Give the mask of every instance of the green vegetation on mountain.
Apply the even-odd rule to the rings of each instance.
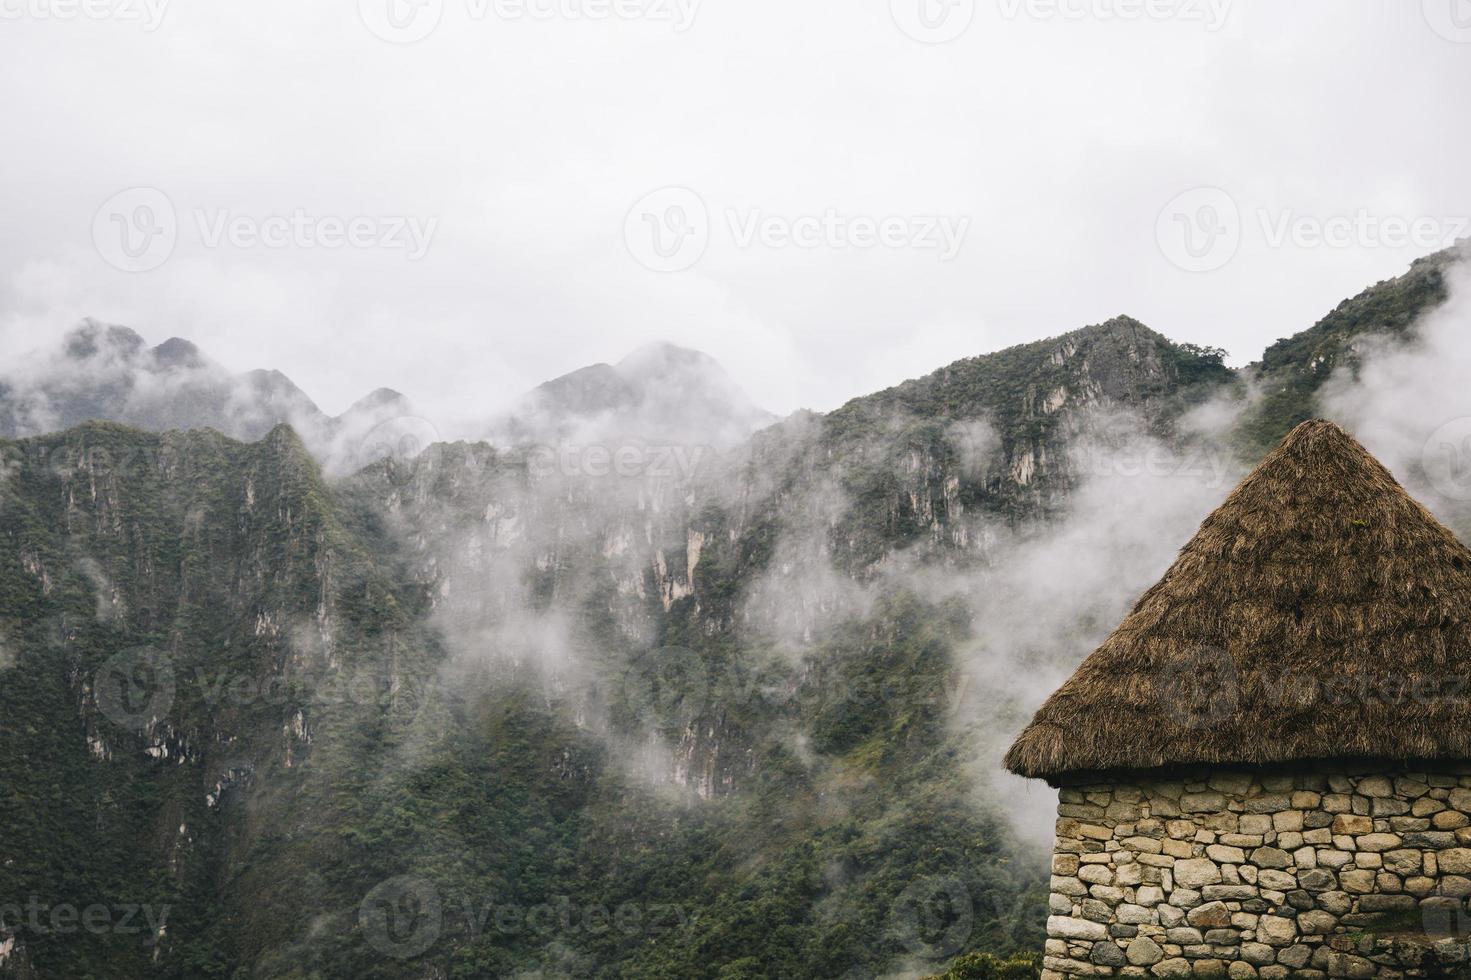
[[[1447,299],[1446,270],[1454,263],[1462,260],[1470,247],[1462,245],[1416,260],[1406,274],[1380,283],[1343,302],[1310,329],[1276,342],[1245,373],[1246,382],[1260,388],[1260,402],[1251,408],[1241,427],[1248,452],[1254,457],[1267,450],[1296,425],[1318,415],[1317,393],[1339,368],[1357,372],[1359,343],[1367,337],[1382,336],[1402,340],[1418,318]]]

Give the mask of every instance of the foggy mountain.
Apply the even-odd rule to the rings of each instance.
[[[336,475],[354,471],[385,456],[412,456],[445,435],[433,421],[421,417],[407,397],[387,387],[372,392],[337,417],[330,417],[280,371],[257,370],[233,375],[185,339],[173,338],[153,348],[133,329],[89,320],[67,333],[53,349],[38,351],[0,373],[0,437],[17,438],[64,430],[90,420],[113,421],[154,432],[209,428],[243,441],[258,441],[277,425],[290,425],[327,470]],[[542,384],[521,398],[512,412],[469,429],[499,445],[598,443],[634,440],[646,445],[695,445],[726,450],[776,418],[755,405],[716,361],[702,353],[666,344],[653,344],[634,352],[615,365],[595,364]]]
[[[383,388],[360,400],[339,417],[329,417],[286,376],[277,371],[257,370],[233,375],[186,339],[172,338],[152,348],[131,328],[88,320],[64,335],[54,348],[34,352],[0,372],[0,433],[10,439],[64,430],[90,420],[113,421],[154,432],[209,428],[243,441],[259,441],[277,425],[291,425],[325,464],[337,467],[352,441],[386,420],[412,413],[406,398]]]
[[[176,341],[157,349],[89,324],[43,381],[7,394],[8,413],[47,433],[0,442],[0,711],[10,727],[0,755],[0,894],[135,906],[140,930],[64,936],[10,924],[0,938],[0,976],[521,977],[909,977],[941,972],[956,955],[1033,949],[1041,942],[1053,797],[1002,775],[998,755],[1041,697],[1107,633],[1262,449],[1303,417],[1325,411],[1366,423],[1372,447],[1432,492],[1425,500],[1453,522],[1460,513],[1454,472],[1438,470],[1433,433],[1464,408],[1416,395],[1416,378],[1471,369],[1463,336],[1471,303],[1459,254],[1443,253],[1355,297],[1242,372],[1225,368],[1221,351],[1181,345],[1127,316],[953,364],[829,412],[769,420],[702,354],[661,346],[543,384],[501,427],[511,437],[385,452],[338,476],[286,425],[243,442],[212,432],[147,432],[155,389],[199,393],[201,413],[224,420],[232,405],[203,356]],[[275,394],[250,404],[245,425],[298,404]],[[369,398],[359,415],[400,410],[392,394]]]
[[[492,440],[506,444],[543,443],[635,437],[654,443],[704,444],[723,449],[744,441],[755,430],[775,420],[775,416],[755,406],[719,363],[703,353],[661,342],[641,348],[614,365],[597,363],[544,383],[523,398],[510,417],[492,428]]]

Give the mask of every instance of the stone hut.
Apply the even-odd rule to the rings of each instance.
[[[1467,897],[1471,895],[1471,552],[1404,491],[1387,470],[1336,424],[1313,420],[1294,430],[1204,523],[1160,582],[1146,593],[1119,627],[1044,704],[1005,758],[1008,769],[1060,788],[1043,978],[1103,976],[1229,978],[1459,976],[1467,959]]]

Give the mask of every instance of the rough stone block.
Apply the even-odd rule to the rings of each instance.
[[[1359,850],[1371,852],[1382,852],[1397,848],[1404,842],[1399,835],[1384,833],[1371,833],[1357,837],[1356,842]]]
[[[1109,939],[1107,929],[1101,924],[1083,919],[1060,916],[1048,917],[1047,930],[1049,936],[1065,939],[1096,941]]]
[[[1325,935],[1331,933],[1338,923],[1336,917],[1325,911],[1316,910],[1301,913],[1297,918],[1298,930],[1305,935]]]
[[[1250,856],[1251,863],[1261,868],[1283,869],[1291,866],[1291,856],[1285,851],[1278,848],[1264,846],[1253,851]]]
[[[1248,814],[1242,816],[1239,821],[1239,832],[1243,834],[1262,835],[1272,830],[1272,818],[1270,814]]]
[[[1226,796],[1219,792],[1206,791],[1208,792],[1186,793],[1179,800],[1181,810],[1186,813],[1206,813],[1224,810],[1226,803]]]
[[[1272,815],[1272,824],[1274,829],[1280,833],[1288,831],[1299,831],[1303,830],[1304,816],[1302,810],[1286,810],[1277,812]]]
[[[1412,849],[1400,849],[1387,852],[1383,855],[1385,871],[1402,876],[1417,874],[1422,868],[1421,851]]]
[[[1298,934],[1295,919],[1271,915],[1266,915],[1261,918],[1257,932],[1259,940],[1273,946],[1284,946],[1293,942]]]
[[[1471,874],[1471,849],[1463,848],[1451,848],[1439,852],[1437,856],[1438,865],[1442,874],[1455,875]]]
[[[1354,835],[1371,833],[1373,829],[1372,819],[1366,816],[1360,816],[1347,813],[1340,813],[1334,819],[1332,826],[1333,834],[1343,834]]]
[[[1292,969],[1297,970],[1307,965],[1314,951],[1313,946],[1299,945],[1278,952],[1278,963]]]
[[[1245,862],[1246,854],[1241,848],[1229,846],[1222,844],[1216,844],[1206,847],[1205,852],[1207,857],[1214,862],[1221,863],[1239,864]]]
[[[1173,873],[1177,885],[1193,888],[1220,882],[1222,878],[1220,869],[1213,861],[1206,859],[1188,859],[1174,862]]]
[[[1245,813],[1250,814],[1270,814],[1290,808],[1290,796],[1284,793],[1267,793],[1259,796],[1246,798],[1243,802]]]
[[[1161,851],[1165,854],[1175,858],[1190,858],[1194,852],[1193,846],[1189,841],[1167,838],[1161,842]]]
[[[1164,953],[1160,946],[1153,940],[1147,937],[1139,937],[1132,941],[1126,949],[1126,957],[1129,964],[1139,966],[1151,966],[1164,959]]]
[[[1434,814],[1432,818],[1432,826],[1439,830],[1451,831],[1471,825],[1471,818],[1464,813],[1452,810],[1443,810]]]
[[[1116,912],[1117,919],[1120,923],[1137,925],[1142,924],[1155,924],[1158,920],[1158,914],[1151,909],[1141,905],[1129,903],[1118,905]]]
[[[1413,896],[1402,895],[1368,894],[1359,899],[1359,909],[1363,912],[1398,912],[1411,911],[1418,907],[1418,902]]]
[[[1296,888],[1298,884],[1297,877],[1289,872],[1269,869],[1261,871],[1258,877],[1258,884],[1263,888],[1281,891],[1289,891]]]
[[[1206,929],[1226,927],[1231,924],[1231,912],[1223,902],[1212,902],[1201,906],[1190,911],[1187,916],[1187,920],[1191,926],[1201,929]]]

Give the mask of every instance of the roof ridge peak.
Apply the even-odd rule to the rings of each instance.
[[[1316,418],[1298,425],[1208,516],[1163,577],[1147,591],[1119,626],[1043,706],[1008,754],[1006,765],[1021,774],[1051,778],[1071,771],[1195,764],[1253,764],[1350,755],[1471,759],[1471,692],[1452,703],[1432,705],[1284,704],[1256,698],[1213,713],[1208,733],[1180,716],[1171,677],[1204,651],[1221,651],[1239,693],[1274,671],[1333,662],[1336,672],[1441,676],[1454,669],[1471,676],[1471,552],[1405,489],[1350,433],[1331,421]]]

